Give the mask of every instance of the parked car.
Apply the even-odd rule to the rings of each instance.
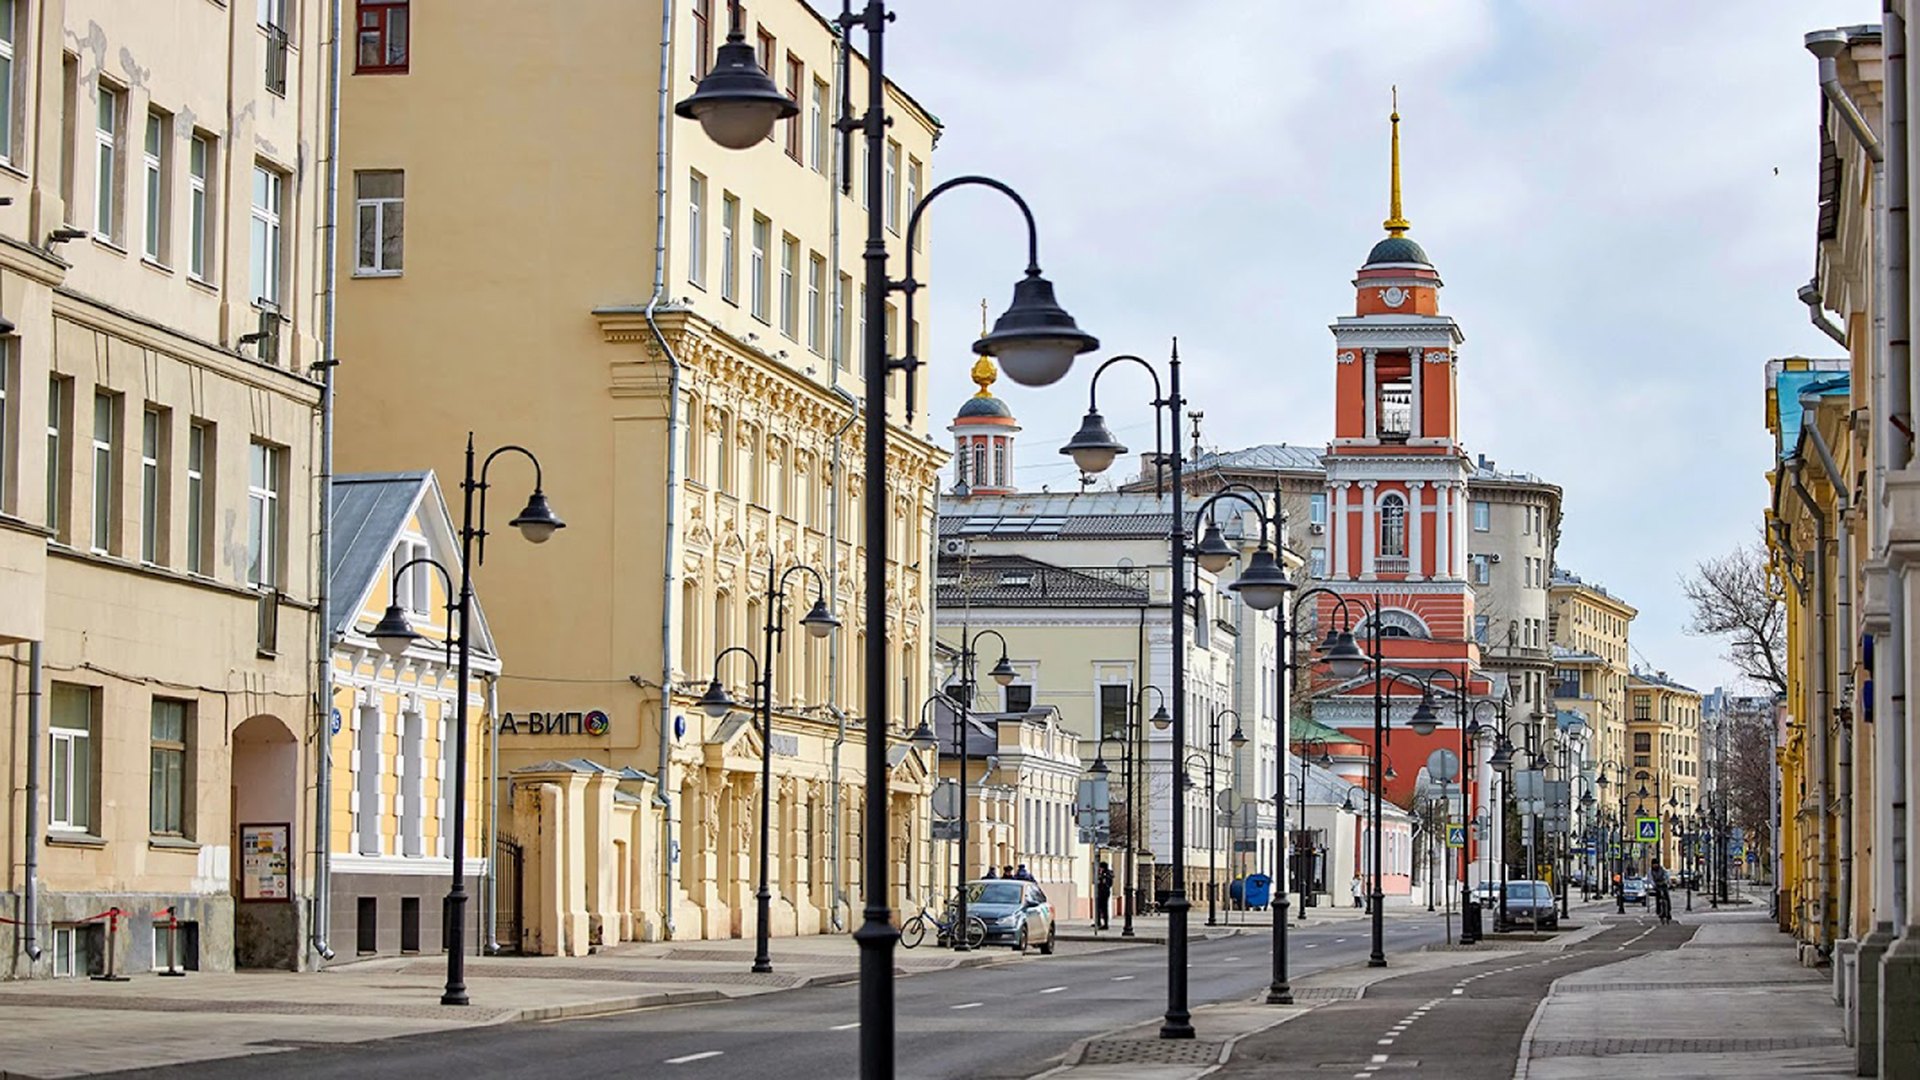
[[[1676,873],[1673,887],[1680,889],[1700,889],[1699,876],[1694,870],[1682,870]]]
[[[1500,891],[1500,883],[1493,881],[1483,881],[1474,887],[1472,895],[1481,905],[1483,909],[1498,906]]]
[[[1496,909],[1495,930],[1500,931],[1523,927],[1536,927],[1548,929],[1558,929],[1558,913],[1555,897],[1550,886],[1542,881],[1511,881],[1506,884],[1506,901],[1504,909]]]
[[[1053,954],[1055,944],[1055,913],[1045,894],[1036,883],[1017,880],[990,879],[970,882],[967,887],[968,914],[979,917],[987,927],[986,943],[1008,945],[1023,953],[1032,945],[1037,945],[1043,954]]]
[[[1636,876],[1631,876],[1624,879],[1622,888],[1625,902],[1638,903],[1645,908],[1649,902],[1649,887],[1646,879]]]

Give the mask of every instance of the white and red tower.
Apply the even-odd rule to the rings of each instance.
[[[964,402],[948,429],[954,438],[956,488],[971,495],[1007,495],[1015,492],[1013,453],[1015,435],[1021,430],[1007,405],[989,391],[998,376],[992,360],[982,356],[972,368],[971,377],[978,387],[978,392]]]
[[[1336,366],[1335,428],[1326,455],[1329,542],[1328,587],[1348,602],[1345,613],[1331,596],[1318,597],[1318,624],[1323,633],[1350,620],[1357,645],[1373,655],[1373,625],[1377,620],[1384,675],[1379,688],[1388,720],[1386,797],[1403,806],[1411,802],[1419,772],[1435,749],[1461,753],[1459,685],[1465,683],[1467,722],[1473,722],[1472,702],[1495,691],[1478,667],[1479,649],[1474,638],[1474,598],[1467,576],[1469,458],[1460,441],[1457,366],[1463,334],[1439,308],[1440,277],[1424,249],[1410,237],[1401,206],[1398,110],[1392,114],[1392,173],[1387,236],[1373,247],[1355,280],[1356,310],[1333,323]],[[1370,673],[1333,688],[1314,702],[1314,719],[1372,747],[1376,685]],[[1425,682],[1432,686],[1439,730],[1421,737],[1406,727]]]

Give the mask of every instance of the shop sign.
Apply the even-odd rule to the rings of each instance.
[[[583,711],[503,713],[497,732],[503,735],[583,735],[593,737],[604,737],[611,727],[608,715],[602,710]]]

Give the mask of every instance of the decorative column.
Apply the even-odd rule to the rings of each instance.
[[[1435,526],[1434,531],[1435,549],[1433,578],[1437,580],[1447,578],[1450,563],[1452,530],[1448,511],[1451,491],[1450,485],[1444,481],[1434,481],[1434,512]]]
[[[1364,349],[1363,354],[1364,363],[1363,384],[1363,401],[1364,437],[1368,439],[1378,439],[1376,423],[1376,361],[1377,349]]]
[[[1416,347],[1409,349],[1412,397],[1409,430],[1411,439],[1423,438],[1423,406],[1422,387],[1423,349]]]
[[[1451,485],[1454,506],[1453,519],[1455,533],[1452,554],[1452,576],[1456,579],[1465,578],[1465,553],[1468,542],[1468,529],[1469,509],[1466,497],[1466,486],[1464,481],[1456,481]]]
[[[1407,485],[1409,502],[1407,519],[1408,537],[1409,580],[1419,580],[1423,578],[1422,519],[1425,515],[1424,496],[1425,481],[1409,481]]]
[[[1375,496],[1376,481],[1364,480],[1360,482],[1363,517],[1363,533],[1361,541],[1361,577],[1365,580],[1373,579],[1376,571],[1377,527],[1376,520],[1377,510]],[[1371,358],[1369,369],[1371,373]]]
[[[1346,496],[1349,483],[1344,480],[1329,484],[1329,545],[1332,551],[1330,572],[1335,581],[1348,576],[1347,550],[1346,538],[1348,534]]]

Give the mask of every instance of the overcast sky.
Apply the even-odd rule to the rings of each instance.
[[[1017,187],[1040,219],[1042,264],[1068,310],[1112,352],[1164,356],[1170,336],[1180,337],[1190,407],[1205,412],[1204,442],[1220,449],[1277,441],[1324,446],[1331,425],[1333,353],[1328,324],[1353,305],[1352,279],[1387,215],[1389,86],[1399,84],[1406,216],[1446,282],[1441,308],[1462,326],[1462,422],[1468,450],[1549,479],[1566,493],[1559,564],[1622,595],[1641,611],[1631,633],[1639,657],[1703,691],[1734,680],[1718,642],[1690,637],[1676,580],[1699,560],[1753,538],[1767,494],[1762,365],[1771,356],[1835,354],[1794,296],[1812,272],[1818,88],[1803,32],[1879,19],[1870,0],[1642,0],[1499,2],[1480,0],[1187,0],[901,0],[887,40],[889,74],[944,122],[933,179],[983,172]],[[939,435],[962,398],[983,296],[997,316],[1023,263],[1016,211],[983,191],[946,196],[932,214],[932,414]],[[1070,487],[1074,474],[1056,448],[1077,426],[1091,365],[1083,364],[1055,388],[999,387],[1021,422],[1020,485]],[[1134,449],[1151,448],[1146,387],[1115,371],[1103,387],[1103,411]]]

